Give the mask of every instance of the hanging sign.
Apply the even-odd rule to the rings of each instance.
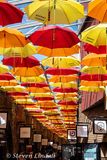
[[[99,149],[98,144],[85,144],[83,154],[84,160],[100,160],[98,159],[99,157],[98,152],[99,154]]]
[[[20,138],[31,138],[31,127],[23,126],[24,127],[20,127]]]
[[[96,134],[107,134],[107,121],[106,120],[102,120],[98,119],[100,120],[96,119],[93,121],[93,133]]]
[[[77,137],[86,138],[88,137],[88,125],[77,125]]]
[[[43,146],[47,146],[48,144],[48,139],[42,139],[42,144]]]
[[[41,134],[34,134],[33,137],[33,142],[41,142],[42,138]]]
[[[6,129],[7,121],[7,112],[0,112],[0,128],[2,129]]]

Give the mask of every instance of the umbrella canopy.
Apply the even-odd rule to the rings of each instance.
[[[81,36],[81,40],[86,43],[88,43],[94,46],[103,46],[107,45],[107,32],[106,34],[107,24],[106,23],[102,23],[102,24],[95,25],[90,27],[82,32]]]
[[[45,74],[58,75],[65,75],[78,74],[79,72],[79,70],[74,68],[59,68],[61,69],[57,68],[50,68],[46,70],[45,73]]]
[[[38,101],[36,104],[39,106],[46,106],[44,107],[48,106],[52,106],[50,107],[55,106],[56,106],[56,103],[52,101]]]
[[[27,57],[32,55],[36,53],[36,47],[32,45],[29,43],[24,46],[22,47],[15,47],[13,46],[9,48],[8,46],[8,48],[4,48],[0,47],[0,54],[2,54],[6,57]]]
[[[95,0],[91,1],[88,5],[88,16],[92,17],[102,22],[107,22],[107,6],[106,8],[107,4],[107,1],[105,0]]]
[[[21,97],[25,96],[28,96],[28,93],[26,92],[16,92],[12,91],[14,92],[11,91],[6,93],[11,96],[23,96]]]
[[[31,99],[16,99],[13,101],[17,104],[34,104],[34,101]]]
[[[78,92],[78,89],[72,88],[61,88],[57,87],[52,90],[55,92],[68,93],[74,92]]]
[[[35,57],[31,56],[29,57],[24,57],[26,58],[18,57],[10,57],[8,58],[6,57],[2,59],[3,64],[15,67],[32,67],[40,65],[40,63]]]
[[[105,87],[103,86],[98,86],[100,87],[94,86],[80,86],[79,89],[81,91],[94,92],[96,92],[105,91]]]
[[[71,23],[75,21],[84,16],[84,7],[79,3],[73,0],[69,0],[65,1],[65,0],[63,2],[63,4],[61,0],[57,0],[56,2],[51,0],[50,2],[47,0],[43,1],[35,1],[29,5],[25,8],[25,11],[30,19],[37,20],[44,23],[49,24],[66,24]]]
[[[11,81],[5,80],[0,80],[0,86],[14,86],[18,85],[18,83],[15,79],[13,80],[9,80]]]
[[[31,82],[33,83],[29,82],[24,82],[26,83],[21,83],[21,86],[30,87],[38,87],[39,88],[46,87],[50,86],[46,83],[39,83]]]
[[[46,26],[44,27],[43,27],[39,29],[29,36],[28,39],[35,45],[37,45],[53,49],[54,48],[69,48],[80,42],[79,38],[78,37],[75,32],[71,31],[70,29],[57,26]]]
[[[0,74],[3,73],[9,72],[9,69],[6,65],[0,64]]]
[[[20,79],[20,76],[16,76],[16,78],[18,81],[25,82],[32,82],[30,83],[36,82],[34,83],[38,82],[36,83],[41,83],[45,82],[45,78],[42,76],[28,77],[21,77]]]
[[[25,67],[17,67],[11,70],[12,73],[17,76],[27,77],[31,77],[38,76],[44,73],[42,69],[40,67],[36,66],[34,67],[29,68]]]
[[[49,87],[41,87],[43,88],[37,87],[27,87],[27,91],[29,92],[38,93],[43,93],[50,92],[50,91]]]
[[[24,35],[25,34],[23,34],[19,31],[15,29],[11,28],[0,28],[0,48],[5,48],[18,47],[22,47],[26,45],[28,42],[29,44],[29,42]]]
[[[70,48],[58,48],[52,49],[44,47],[38,47],[37,49],[37,53],[40,54],[50,57],[54,57],[65,56],[69,56],[73,54],[78,53],[80,48],[78,45],[76,45]]]
[[[55,96],[55,99],[58,100],[64,100],[71,101],[69,100],[74,101],[78,101],[79,100],[78,97],[73,97],[65,96],[67,97],[61,96],[57,96],[59,97]]]
[[[91,74],[107,74],[107,72],[106,67],[94,66],[84,66],[81,70],[81,72]]]
[[[89,74],[82,74],[80,77],[81,80],[94,81],[103,81],[107,80],[107,74],[91,74],[93,75]]]
[[[69,97],[74,97],[78,96],[78,93],[74,92],[75,93],[58,93],[54,95],[57,97],[62,97],[62,100],[64,96],[66,98]]]
[[[53,57],[55,58],[51,57],[50,58],[46,58],[42,60],[42,64],[43,66],[47,66],[55,68],[71,68],[73,66],[79,66],[80,64],[80,62],[77,58],[73,57]]]
[[[65,83],[73,81],[76,81],[78,78],[78,76],[74,75],[71,75],[67,76],[51,76],[51,78],[49,78],[49,82],[54,82],[55,83],[60,82]]]
[[[89,54],[82,59],[81,63],[82,65],[91,66],[106,66],[107,62],[107,55],[105,54],[99,54],[91,53]]]
[[[54,97],[35,97],[32,99],[39,101],[47,101],[54,100]]]
[[[76,82],[72,82],[66,83],[59,82],[55,83],[50,83],[51,86],[56,87],[70,88],[77,88],[78,87]]]
[[[2,86],[3,90],[7,91],[11,92],[9,91],[14,92],[21,92],[26,91],[25,87],[23,87],[19,85],[15,86],[7,86],[3,87]]]
[[[77,105],[77,102],[71,101],[62,100],[57,103],[60,105]]]
[[[1,14],[0,19],[0,25],[4,26],[7,25],[15,23],[21,22],[24,14],[22,11],[10,3],[6,2],[0,1],[0,16]]]
[[[98,54],[105,54],[106,53],[106,49],[107,45],[103,46],[98,46],[96,47],[90,44],[86,43],[85,43],[83,47],[84,47],[84,50],[88,52],[92,52]]]
[[[81,80],[81,81],[80,85],[83,86],[103,86],[103,82],[101,81],[92,81],[88,82],[90,81]]]
[[[12,80],[16,78],[12,75],[13,74],[8,73],[3,73],[5,74],[0,74],[0,80],[9,80],[7,81]]]
[[[31,96],[40,97],[52,97],[53,94],[49,92],[50,93],[45,93],[41,92],[43,93],[30,93]]]

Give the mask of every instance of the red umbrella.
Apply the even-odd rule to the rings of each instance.
[[[72,101],[68,101],[62,100],[57,103],[60,105],[77,105],[79,103]]]
[[[11,80],[15,79],[15,77],[9,73],[3,73],[5,74],[0,74],[0,80]]]
[[[23,57],[13,57],[3,58],[2,63],[3,61],[3,64],[15,67],[32,67],[40,65],[39,61],[34,57],[32,56],[28,56],[30,57],[21,58]]]
[[[26,83],[22,83],[21,86],[30,87],[38,87],[36,88],[48,87],[49,85],[45,83],[41,83],[29,82],[24,82]]]
[[[71,112],[76,112],[76,109],[62,109],[59,111],[64,112],[68,112],[66,113]]]
[[[107,80],[107,74],[91,74],[93,75],[89,74],[82,74],[80,77],[81,80],[94,81],[103,81]]]
[[[8,95],[13,96],[25,96],[29,94],[26,92],[7,92]]]
[[[20,22],[22,21],[22,18],[24,14],[22,11],[13,5],[7,2],[0,2],[0,25],[4,26],[7,25]]]
[[[67,93],[74,92],[78,92],[78,90],[74,88],[61,88],[57,87],[52,90],[55,92]]]
[[[44,110],[49,110],[54,109],[58,109],[58,107],[57,106],[53,107],[55,106],[49,107],[41,107],[43,106],[39,107]]]
[[[49,48],[53,49],[54,48],[69,48],[76,44],[80,41],[78,37],[75,32],[71,31],[70,29],[57,26],[46,26],[44,27],[43,27],[39,29],[29,36],[28,38],[33,44]]]
[[[74,68],[73,70],[73,68],[67,69],[69,68],[64,69],[66,68],[59,68],[61,69],[57,68],[48,68],[45,72],[46,74],[57,75],[68,75],[80,73],[78,72],[80,71]]]
[[[35,97],[32,99],[39,101],[45,101],[48,100],[46,101],[50,100],[54,100],[54,97]]]
[[[100,54],[105,54],[107,51],[106,52],[107,48],[106,50],[107,46],[99,46],[97,47],[87,43],[85,45],[84,43],[84,48],[86,51],[95,53]]]

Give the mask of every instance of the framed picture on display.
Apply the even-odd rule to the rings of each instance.
[[[87,138],[88,136],[88,125],[77,125],[76,128],[77,133],[77,137],[83,138]]]
[[[0,129],[6,129],[7,125],[7,121],[8,113],[6,112],[0,112]]]
[[[42,141],[42,135],[40,134],[34,134],[33,137],[33,142],[38,142],[38,143]]]
[[[70,140],[75,140],[76,138],[76,130],[74,129],[68,129],[67,132],[67,139]]]
[[[31,138],[31,127],[29,126],[20,126],[20,139],[25,138]]]
[[[107,134],[107,120],[101,119],[96,119],[94,120],[93,121],[93,133],[96,134]]]
[[[42,139],[42,146],[47,146],[48,144],[48,139]]]

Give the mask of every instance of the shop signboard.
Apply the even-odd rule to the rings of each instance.
[[[99,149],[98,144],[85,144],[83,154],[84,160],[99,160]]]
[[[77,125],[77,137],[83,138],[87,138],[88,136],[88,125]]]
[[[30,127],[25,126],[21,126],[20,129],[20,138],[23,138],[21,139],[26,138],[31,138],[31,127],[29,126]]]
[[[40,134],[34,134],[33,137],[33,142],[38,142],[38,143],[42,141],[42,135]]]
[[[42,146],[47,146],[48,144],[48,139],[42,139]]]
[[[0,129],[6,129],[7,121],[7,112],[0,112]]]
[[[93,133],[96,134],[107,134],[107,120],[101,119],[95,119],[93,122]]]

